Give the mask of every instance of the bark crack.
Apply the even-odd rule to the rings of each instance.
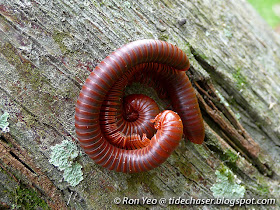
[[[209,123],[213,130],[224,139],[225,139],[227,143],[254,165],[261,173],[267,176],[272,176],[273,173],[267,163],[262,163],[259,157],[261,150],[259,144],[253,140],[253,139],[235,117],[233,112],[223,103],[222,103],[220,98],[217,94],[213,84],[209,81],[200,80],[198,81],[193,81],[194,85],[197,90],[197,96],[201,107],[203,112],[208,116],[211,122]],[[214,67],[209,64],[191,47],[191,51],[194,55],[195,58],[202,67],[208,71],[215,71],[215,67]],[[189,70],[190,74],[194,74],[192,68]],[[214,127],[213,122],[215,125]]]
[[[46,201],[51,208],[56,209],[66,209],[65,203],[62,199],[59,191],[51,181],[43,172],[40,168],[37,167],[28,153],[22,148],[18,145],[11,135],[7,133],[8,134],[1,134],[0,139],[0,158],[1,162],[0,167],[8,173],[15,181],[19,183],[19,181],[13,173],[15,172],[19,172],[26,178],[28,186],[33,189],[42,194],[48,198]]]

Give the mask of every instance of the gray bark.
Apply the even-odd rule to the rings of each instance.
[[[23,200],[28,198],[38,205],[44,206],[44,201],[50,208],[67,209],[80,209],[129,208],[133,209],[160,208],[160,205],[115,205],[112,200],[116,197],[140,198],[144,197],[155,198],[183,197],[188,198],[214,198],[210,188],[215,183],[216,177],[215,172],[222,165],[229,167],[246,188],[245,198],[279,198],[280,152],[280,39],[245,0],[217,1],[200,0],[184,1],[180,0],[130,1],[77,1],[71,0],[41,1],[1,0],[0,13],[0,106],[1,114],[6,110],[9,114],[10,132],[6,134],[2,133],[0,141],[0,200],[2,207],[14,207],[19,204],[23,205]],[[188,74],[196,90],[205,122],[206,132],[205,143],[198,145],[183,141],[168,160],[159,167],[148,172],[133,175],[118,173],[99,167],[85,153],[77,161],[83,166],[84,180],[74,188],[62,179],[62,172],[49,163],[50,147],[65,140],[76,141],[74,122],[75,104],[82,85],[92,69],[111,52],[128,42],[144,38],[159,39],[175,44],[188,54],[192,66]],[[271,206],[253,206],[257,208],[271,208]],[[202,206],[187,206],[195,209]],[[127,91],[136,92],[135,87]],[[21,192],[25,192],[25,197],[21,198]],[[171,208],[179,206],[166,205]],[[210,206],[217,209],[221,206]],[[274,207],[279,208],[278,202]]]

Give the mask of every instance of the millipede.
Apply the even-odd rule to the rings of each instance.
[[[194,90],[186,73],[190,66],[189,59],[183,51],[174,45],[163,41],[146,39],[132,42],[125,45],[113,52],[97,65],[86,80],[79,95],[76,105],[75,114],[75,124],[76,132],[80,145],[88,156],[98,164],[108,169],[126,173],[136,173],[150,170],[162,164],[171,154],[179,144],[183,134],[192,142],[196,144],[203,144],[205,132],[202,117]],[[154,100],[144,94],[135,94],[124,96],[125,87],[133,82],[139,82],[153,87],[161,97],[165,97],[169,99],[173,110],[160,111],[158,106]]]

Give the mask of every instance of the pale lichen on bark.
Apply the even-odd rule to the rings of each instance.
[[[185,197],[214,198],[210,189],[216,181],[215,171],[222,165],[227,165],[246,187],[245,197],[279,198],[280,150],[280,107],[279,103],[280,95],[279,83],[280,79],[280,39],[244,0],[216,1],[199,0],[185,1],[178,0],[130,1],[42,1],[3,0],[0,4],[0,113],[7,111],[10,115],[9,120],[10,136],[1,135],[1,177],[8,177],[16,183],[18,180],[32,187],[46,201],[49,206],[58,205],[62,208],[90,209],[99,208],[149,208],[149,205],[127,206],[113,204],[113,198],[127,196],[133,198],[149,197],[154,198]],[[144,38],[162,39],[176,45],[188,54],[192,66],[188,74],[196,89],[205,122],[206,136],[204,145],[196,145],[183,141],[167,161],[158,168],[149,172],[133,175],[116,173],[99,167],[83,153],[79,160],[83,168],[84,180],[74,188],[63,181],[63,174],[49,163],[51,147],[65,140],[76,141],[74,122],[75,103],[82,85],[89,74],[100,61],[117,48],[128,42]],[[146,92],[154,97],[163,108],[169,104],[163,103],[149,88]],[[11,206],[15,200],[3,197],[1,205]],[[136,84],[125,92],[140,91]],[[220,100],[219,93],[227,104]],[[13,184],[6,188],[13,189]]]

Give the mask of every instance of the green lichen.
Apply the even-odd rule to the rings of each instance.
[[[82,169],[82,166],[78,163],[74,163],[71,167],[67,167],[64,172],[63,177],[66,182],[71,183],[72,186],[75,186],[79,184],[83,179],[83,173],[81,169]]]
[[[59,170],[64,170],[72,164],[74,160],[79,154],[79,153],[75,144],[66,140],[65,140],[60,144],[58,144],[52,147],[51,148],[52,152],[51,154],[51,158],[49,162],[59,168]]]
[[[226,150],[225,151],[221,156],[221,158],[227,166],[231,168],[233,170],[237,168],[236,163],[236,162],[239,158],[240,157],[229,149],[228,149]]]
[[[262,195],[267,195],[269,192],[269,188],[266,184],[265,186],[259,185],[257,188],[258,192]]]
[[[233,33],[228,29],[230,28],[224,28],[223,32],[224,30],[224,35],[229,38],[232,38],[233,37]]]
[[[64,39],[69,38],[71,38],[70,34],[68,33],[58,31],[54,31],[53,35],[52,36],[52,37],[54,40],[58,45],[61,50],[62,53],[65,54],[71,53],[71,51],[66,47],[64,43],[63,44]]]
[[[21,80],[25,80],[26,84],[30,84],[33,89],[37,91],[39,88],[43,86],[44,83],[49,84],[49,81],[44,77],[46,76],[41,75],[41,71],[31,62],[22,56],[20,53],[11,43],[8,42],[0,46],[0,52],[10,64],[14,66],[18,72],[21,77]]]
[[[221,198],[236,199],[243,198],[245,193],[245,187],[241,185],[240,184],[240,179],[239,181],[236,177],[227,167],[223,166],[220,170],[216,170],[215,175],[216,173],[217,178],[216,179],[216,183],[209,189],[213,192],[213,196],[217,198]]]
[[[64,175],[63,176],[65,181],[67,181],[71,186],[75,186],[80,183],[83,179],[83,177],[82,166],[78,163],[74,162],[77,157],[78,157],[79,153],[79,152],[76,145],[72,142],[65,140],[60,144],[58,144],[52,147],[51,146],[52,153],[51,151],[51,156],[49,162],[57,167],[58,167],[59,170],[64,171]]]
[[[192,47],[190,50],[194,57],[198,57],[203,60],[208,60],[208,58],[203,52],[198,49],[195,49],[195,51]]]
[[[169,40],[169,36],[166,34],[160,34],[158,37],[158,39],[164,41],[168,41]]]
[[[242,89],[244,85],[246,85],[248,83],[246,79],[241,73],[241,68],[237,68],[233,74],[233,78],[235,79],[237,83],[237,87],[240,89]]]
[[[26,62],[21,65],[22,70],[21,68],[20,74],[25,78],[29,85],[30,83],[33,89],[33,90],[37,90],[43,86],[43,84],[50,84],[46,77],[42,75],[41,76],[41,71],[37,68],[31,63],[30,62]]]
[[[45,201],[39,197],[37,192],[22,185],[19,185],[16,189],[14,193],[15,198],[15,202],[12,206],[12,209],[50,209]]]
[[[198,152],[203,158],[208,159],[210,155],[207,151],[208,150],[204,150],[206,149],[201,145],[197,144],[194,145],[195,148]]]
[[[8,128],[9,122],[7,122],[8,116],[9,118],[9,114],[8,112],[4,112],[4,114],[0,116],[0,128],[2,131],[2,132],[6,133],[4,132],[9,132],[9,126]]]

